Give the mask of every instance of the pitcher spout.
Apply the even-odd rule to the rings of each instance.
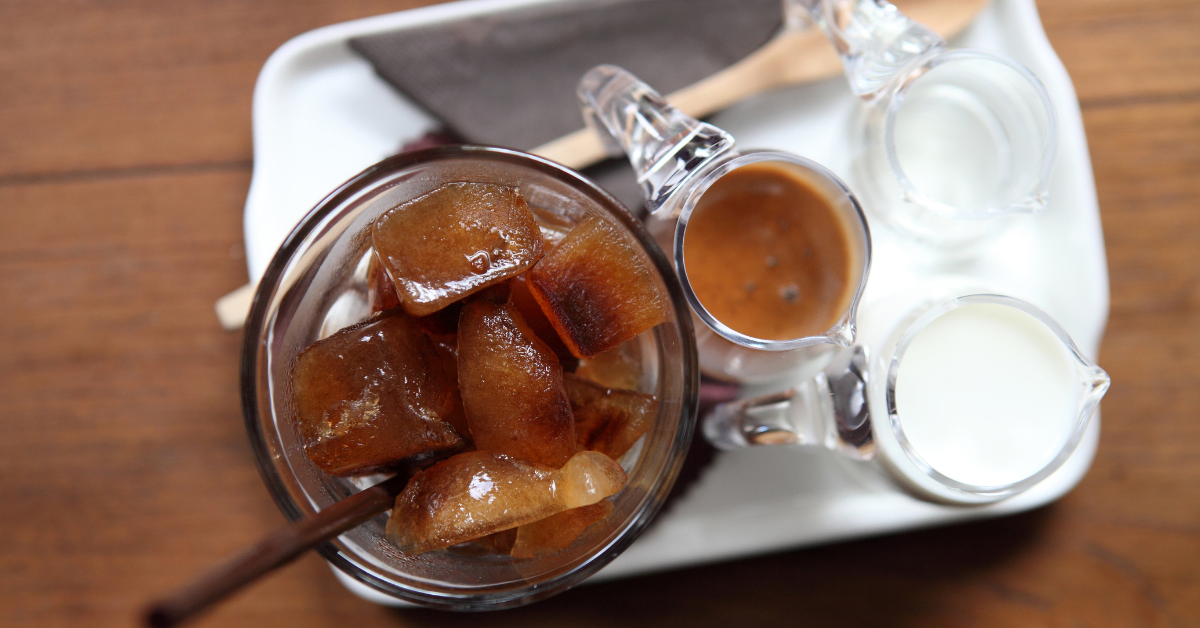
[[[854,343],[856,336],[856,327],[852,315],[848,315],[848,317],[826,333],[825,338],[831,343],[843,347],[849,347]]]

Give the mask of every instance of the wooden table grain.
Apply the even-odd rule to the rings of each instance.
[[[0,624],[7,626],[131,626],[142,604],[283,523],[255,469],[240,417],[237,376],[240,337],[218,328],[212,301],[245,281],[241,215],[251,171],[250,101],[256,74],[269,54],[290,37],[320,25],[426,4],[423,0],[91,2],[9,0],[0,4]],[[478,616],[386,609],[349,595],[317,556],[306,557],[241,593],[200,621],[197,626],[688,626],[692,625],[1166,627],[1200,626],[1200,150],[1200,4],[1192,0],[1045,0],[1039,4],[1047,32],[1076,83],[1090,144],[1110,269],[1113,308],[1099,358],[1114,380],[1103,406],[1103,437],[1094,465],[1076,489],[1055,504],[1015,517],[783,553],[582,587],[532,607]]]

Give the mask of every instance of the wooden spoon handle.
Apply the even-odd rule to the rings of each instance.
[[[557,162],[569,168],[580,169],[603,160],[608,156],[606,149],[598,136],[589,128],[585,127],[552,141],[546,143],[529,152]]]
[[[252,546],[232,556],[223,563],[172,594],[149,605],[144,616],[146,625],[155,628],[174,627],[196,616],[215,603],[265,574],[289,562],[311,548],[369,520],[390,509],[396,496],[408,481],[410,474],[402,473],[395,477],[352,495],[313,515],[278,530]]]
[[[838,76],[842,73],[840,60],[824,36],[815,29],[800,31],[785,31],[745,58],[721,71],[668,95],[666,100],[691,117],[701,118],[755,95],[777,88]]]
[[[668,95],[667,100],[682,112],[692,117],[701,118],[746,98],[781,86],[832,77],[841,73],[840,61],[821,33],[815,29],[803,31],[786,31],[740,61],[717,73]],[[533,149],[532,153],[558,162],[570,168],[579,169],[593,164],[608,156],[605,147],[592,130],[584,128]]]

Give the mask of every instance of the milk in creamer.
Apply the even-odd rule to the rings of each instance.
[[[895,386],[896,410],[905,436],[914,451],[933,469],[956,481],[979,486],[997,486],[1016,482],[1031,476],[1048,464],[1066,443],[1078,417],[1081,392],[1073,355],[1054,333],[1034,316],[1015,308],[997,304],[973,303],[948,311],[917,333],[902,356]]]

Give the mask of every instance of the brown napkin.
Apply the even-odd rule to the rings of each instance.
[[[349,45],[371,62],[380,76],[443,121],[450,132],[468,142],[499,145],[528,150],[584,126],[574,91],[581,76],[596,64],[609,63],[625,67],[664,94],[689,85],[736,62],[764,44],[781,26],[781,0],[591,0],[583,2],[555,2],[524,9],[352,39]],[[641,196],[629,168],[618,161],[602,164],[585,171],[631,208],[641,208]]]
[[[372,63],[379,75],[441,119],[452,132],[469,141],[528,150],[583,126],[574,90],[581,76],[594,65],[610,63],[625,67],[664,94],[693,83],[740,60],[768,40],[781,26],[781,0],[595,0],[587,2],[556,2],[522,10],[353,39],[349,44]]]

